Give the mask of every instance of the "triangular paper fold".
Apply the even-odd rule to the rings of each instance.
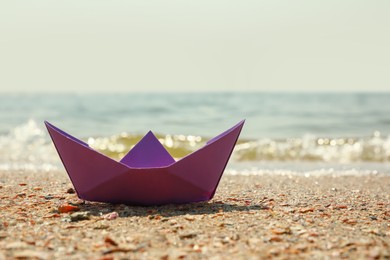
[[[125,157],[121,159],[120,163],[121,162],[132,168],[143,168],[150,167],[148,168],[158,167],[162,167],[170,165],[176,162],[150,130],[128,153]]]

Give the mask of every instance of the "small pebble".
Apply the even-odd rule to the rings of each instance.
[[[275,236],[277,235],[270,237],[269,240],[271,242],[281,242],[282,240],[283,239],[279,236]]]
[[[195,233],[184,233],[180,235],[179,234],[180,239],[190,239],[195,237],[198,235]]]
[[[71,205],[67,203],[63,204],[58,207],[58,211],[61,213],[66,213],[78,211],[81,209],[77,206]]]
[[[116,212],[112,212],[107,214],[106,214],[101,217],[108,220],[113,220],[119,217],[119,214]]]
[[[88,220],[92,217],[91,216],[90,212],[86,211],[82,212],[76,212],[71,214],[70,216],[70,220],[71,222],[75,222],[83,220]]]
[[[20,197],[26,197],[26,193],[20,193],[16,194],[15,198]]]
[[[72,188],[70,188],[65,192],[69,194],[74,194],[75,192],[76,191]]]
[[[314,210],[314,208],[302,208],[304,209],[300,209],[299,212],[300,213],[304,213],[313,212]]]
[[[292,231],[288,228],[273,228],[275,229],[271,229],[271,232],[276,235],[286,234],[290,234],[291,232]]]
[[[185,219],[189,221],[194,221],[195,219],[195,217],[190,215],[186,216],[185,215]]]
[[[47,200],[50,200],[54,198],[51,194],[49,194],[43,197]]]
[[[345,205],[336,205],[332,207],[335,209],[345,209],[349,208]]]
[[[113,246],[118,246],[118,243],[108,236],[106,238],[105,236],[104,242]]]

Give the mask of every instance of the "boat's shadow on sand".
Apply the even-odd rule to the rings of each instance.
[[[173,204],[158,206],[135,206],[119,204],[97,203],[88,203],[80,205],[81,211],[88,211],[95,216],[100,216],[107,213],[114,212],[114,211],[118,213],[120,217],[143,216],[154,216],[171,217],[185,215],[204,215],[231,212],[244,212],[267,209],[267,207],[260,205],[240,205],[221,202],[203,202],[177,205]]]

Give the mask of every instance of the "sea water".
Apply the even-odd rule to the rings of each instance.
[[[92,147],[118,160],[126,154],[149,130],[153,131],[160,141],[174,157],[178,159],[203,146],[207,140],[232,126],[242,119],[246,119],[246,123],[227,169],[227,174],[300,173],[352,174],[379,173],[390,174],[390,93],[150,93],[50,94],[13,94],[0,94],[0,170],[15,170],[19,169],[38,170],[63,169],[58,157],[44,126],[44,119],[71,134],[85,141]]]

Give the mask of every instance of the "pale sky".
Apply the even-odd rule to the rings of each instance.
[[[0,92],[73,91],[93,92],[108,91],[357,91],[390,91],[390,0],[384,0],[332,0],[320,1],[312,0],[302,1],[282,0],[253,1],[199,0],[190,1],[182,0],[71,0],[61,1],[45,0],[21,1],[13,0],[0,2]]]

